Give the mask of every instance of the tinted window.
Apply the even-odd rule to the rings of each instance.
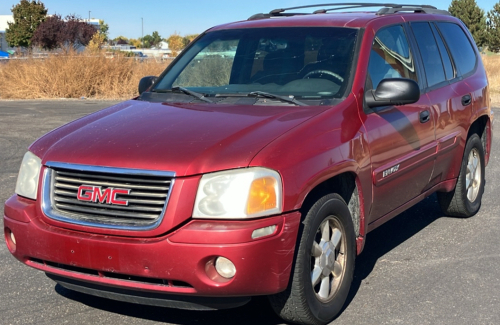
[[[411,23],[412,29],[416,38],[417,42],[424,66],[428,87],[431,87],[446,80],[440,54],[434,36],[428,23]]]
[[[458,70],[462,75],[466,74],[470,72],[474,69],[476,62],[476,58],[475,53],[470,42],[468,38],[465,34],[462,28],[456,24],[452,23],[448,23],[440,22],[438,25],[439,29],[443,35],[446,42],[450,50],[456,66]]]
[[[441,56],[445,70],[446,78],[449,80],[454,78],[455,76],[453,68],[449,54],[445,46],[441,37],[434,24],[431,24],[434,34]]]
[[[388,78],[407,78],[417,81],[413,59],[403,27],[399,25],[393,26],[379,30],[375,36],[370,55],[370,59],[368,68],[369,78],[374,89],[377,87],[381,80]]]

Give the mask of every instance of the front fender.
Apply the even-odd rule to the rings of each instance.
[[[359,120],[357,112],[352,105],[346,107],[343,111],[333,108],[304,123],[283,135],[264,148],[251,162],[250,166],[264,166],[279,171],[283,179],[284,197],[284,211],[291,211],[300,209],[306,197],[316,186],[337,175],[348,172],[355,174],[358,179],[359,189],[368,205],[371,201],[370,159],[367,144],[361,131],[362,124]],[[369,211],[365,205],[365,211]]]

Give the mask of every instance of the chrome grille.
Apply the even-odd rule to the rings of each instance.
[[[54,219],[66,222],[100,227],[136,230],[147,230],[158,226],[164,214],[173,182],[174,173],[126,169],[121,169],[57,163],[48,163],[44,178],[43,209],[47,216]],[[117,194],[113,197],[128,204],[120,205],[110,204],[109,195],[106,200],[91,202],[78,199],[79,186],[86,186],[104,191],[108,189],[123,189],[130,190],[129,194]]]

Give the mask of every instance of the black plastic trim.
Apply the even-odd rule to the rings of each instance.
[[[206,311],[233,308],[239,307],[244,305],[250,301],[252,297],[206,297],[182,295],[175,295],[125,289],[76,280],[49,273],[45,273],[48,277],[65,288],[86,294],[119,301],[154,306],[175,308],[180,309]]]
[[[284,17],[297,15],[318,14],[322,14],[329,11],[364,8],[379,7],[384,7],[377,12],[378,15],[396,14],[400,12],[409,13],[411,12],[418,13],[451,15],[447,10],[440,10],[433,6],[429,5],[407,4],[379,3],[356,3],[348,2],[346,3],[335,3],[317,4],[275,9],[266,14],[264,13],[259,13],[251,16],[248,20],[263,19],[275,17]],[[285,13],[286,11],[300,9],[317,8],[320,7],[330,7],[327,8],[316,10],[312,13]]]
[[[418,46],[417,42],[410,23],[406,21],[403,25],[409,44],[410,49],[414,58],[414,63],[416,67],[417,71],[416,71],[418,83],[420,87],[421,94],[423,94],[427,88],[427,81],[425,73],[425,70],[423,66],[423,62]],[[426,22],[424,21],[417,21],[420,22]]]
[[[427,85],[426,89],[435,89],[443,87],[449,85],[450,81],[446,77],[446,73],[444,67],[444,63],[437,43],[436,36],[433,31],[429,21],[413,21],[409,23],[411,31],[413,37],[415,42],[415,48],[420,58],[421,65],[422,65],[421,69],[424,75],[425,84]],[[427,74],[426,74],[421,52],[420,46],[418,45],[417,38],[413,30],[412,24],[427,24],[434,38],[435,43],[439,53],[441,65],[443,72],[444,80],[438,83],[431,86],[428,86]],[[450,58],[451,61],[451,55]],[[453,60],[452,63],[453,66]],[[446,47],[446,42],[445,45]]]
[[[455,76],[455,77],[451,79],[446,79],[452,83],[456,80],[461,79],[460,74],[453,59],[452,53],[451,52],[444,38],[435,21],[430,21],[431,29],[436,39],[438,36],[441,40],[450,59]]]
[[[445,10],[441,10],[431,6],[427,6],[423,5],[422,6],[406,5],[401,5],[401,7],[395,7],[383,8],[378,11],[376,15],[382,15],[402,13],[418,13],[433,14],[437,14],[451,16],[449,12]]]
[[[351,64],[351,69],[349,78],[349,82],[345,85],[344,95],[343,95],[342,99],[345,99],[349,94],[352,90],[353,85],[355,77],[358,72],[358,63],[360,55],[360,51],[365,33],[365,28],[360,28],[358,31],[357,36],[356,43],[354,47],[354,51]]]

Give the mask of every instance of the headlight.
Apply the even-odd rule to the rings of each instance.
[[[36,199],[38,186],[39,176],[40,171],[41,167],[41,159],[36,156],[32,153],[28,151],[24,156],[21,165],[18,177],[15,191],[18,195],[32,199]]]
[[[282,213],[282,184],[280,175],[276,171],[264,168],[254,167],[255,168],[240,169],[213,173],[204,175],[201,179],[198,189],[193,212],[193,218],[231,219],[250,218]]]

